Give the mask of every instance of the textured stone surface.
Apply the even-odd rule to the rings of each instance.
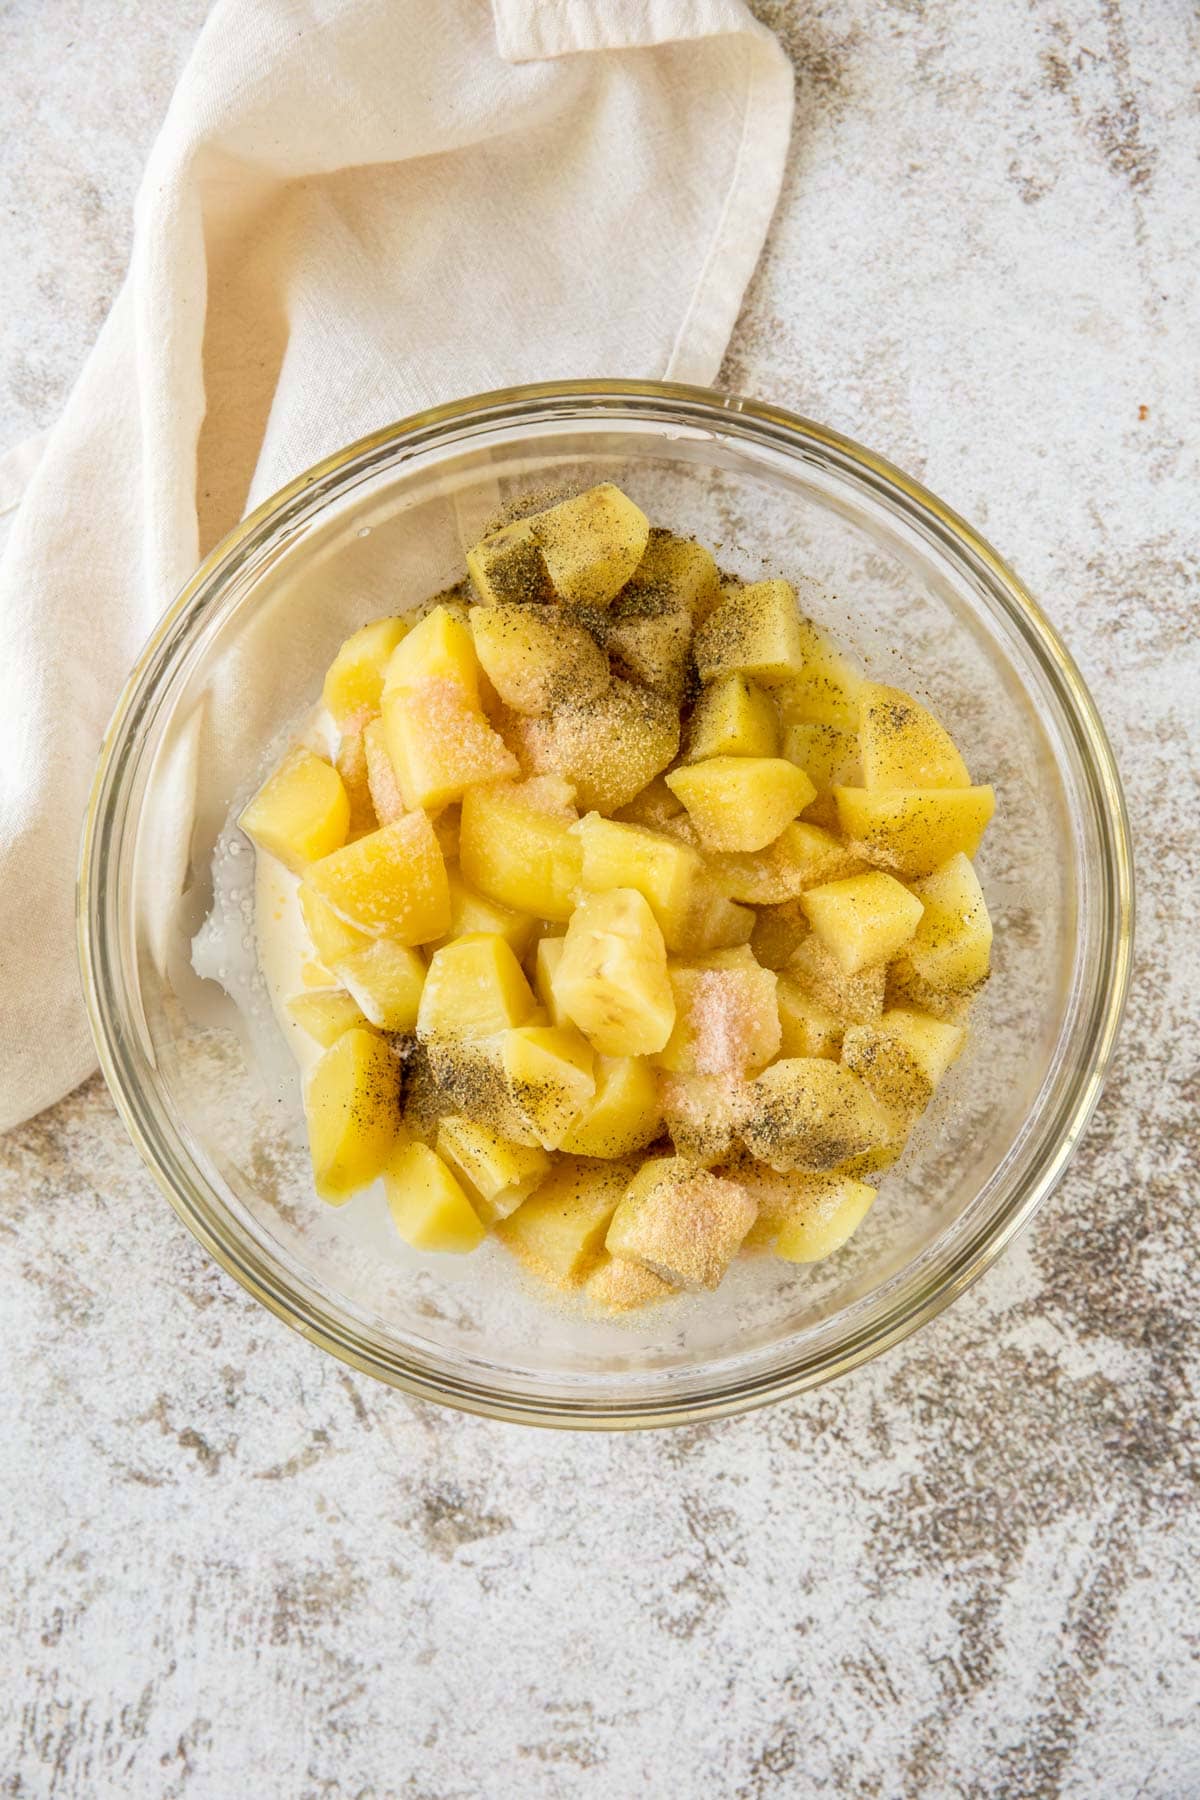
[[[527,1433],[420,1406],[355,1377],[292,1336],[214,1269],[152,1189],[96,1081],[0,1146],[2,1349],[0,1791],[13,1795],[449,1800],[467,1796],[730,1795],[1181,1797],[1198,1793],[1196,1514],[1197,835],[1196,222],[1200,214],[1195,29],[1181,0],[972,0],[760,0],[798,67],[799,114],[785,198],[724,370],[727,383],[792,404],[881,448],[982,525],[1046,602],[1092,682],[1125,773],[1141,865],[1138,971],[1121,1052],[1097,1118],[1063,1186],[995,1271],[917,1339],[812,1399],[713,1427],[624,1440]],[[0,12],[0,444],[51,421],[120,277],[139,166],[202,8],[192,0],[11,0]]]

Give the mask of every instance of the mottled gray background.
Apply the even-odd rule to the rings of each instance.
[[[213,1267],[150,1186],[97,1080],[0,1145],[2,1328],[0,1791],[12,1795],[360,1800],[586,1796],[1192,1796],[1200,1793],[1196,1475],[1197,849],[1197,237],[1200,232],[1196,25],[1185,0],[759,0],[797,66],[798,123],[780,212],[725,365],[728,384],[789,403],[881,448],[984,527],[1061,624],[1100,701],[1126,778],[1140,862],[1141,935],[1129,1023],[1102,1107],[1067,1180],[1004,1263],[918,1339],[814,1398],[717,1426],[623,1440],[528,1433],[421,1406],[355,1377],[284,1330]],[[199,0],[0,0],[0,445],[52,422],[121,278],[139,169],[204,8]]]

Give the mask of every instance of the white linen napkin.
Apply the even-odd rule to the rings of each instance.
[[[0,1131],[29,1116],[77,1084],[95,1064],[76,975],[73,914],[78,837],[99,743],[122,682],[149,630],[203,554],[250,507],[340,444],[427,405],[521,381],[597,375],[713,379],[777,198],[791,122],[791,74],[778,44],[738,0],[476,0],[217,0],[174,95],[139,191],[130,272],[61,418],[48,435],[0,460],[0,510],[11,513],[0,569]]]

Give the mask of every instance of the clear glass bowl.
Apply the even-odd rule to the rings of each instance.
[[[131,1134],[172,1205],[219,1262],[282,1319],[356,1368],[424,1397],[509,1420],[590,1428],[674,1423],[729,1413],[802,1391],[854,1367],[932,1318],[991,1262],[1056,1183],[1093,1109],[1119,1026],[1131,953],[1132,881],[1127,822],[1112,753],[1080,674],[1038,608],[990,547],[932,495],[872,453],[807,420],[758,403],[681,387],[599,381],[526,388],[480,397],[411,418],[333,455],[254,513],[212,552],[170,609],[129,680],[103,747],[83,840],[79,925],[84,979],[101,1065]],[[618,1323],[596,1323],[531,1294],[498,1247],[464,1258],[420,1256],[398,1242],[374,1193],[333,1211],[311,1194],[295,1073],[254,975],[248,851],[227,822],[318,693],[322,671],[344,635],[368,618],[409,606],[461,575],[464,550],[503,503],[545,499],[604,478],[621,484],[655,520],[712,545],[739,574],[810,574],[829,591],[824,621],[870,672],[923,693],[952,729],[976,778],[995,782],[999,806],[978,864],[996,925],[994,976],[976,1008],[970,1045],[849,1248],[823,1264],[796,1269],[767,1258],[738,1263],[720,1290]],[[191,940],[216,903],[226,916],[227,984],[242,996],[240,1010],[192,969]]]

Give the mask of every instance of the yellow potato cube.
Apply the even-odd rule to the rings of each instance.
[[[800,897],[800,904],[816,934],[848,977],[871,965],[889,960],[912,939],[923,911],[922,902],[893,877],[882,871],[871,872],[813,887]]]
[[[939,1081],[961,1052],[966,1037],[963,1028],[912,1010],[889,1009],[874,1023],[847,1027],[841,1058],[865,1082],[880,1103],[907,1120],[916,1118],[927,1106]]]
[[[736,904],[724,895],[708,873],[704,873],[692,889],[690,907],[682,928],[672,933],[668,947],[685,956],[701,956],[723,948],[735,947],[748,942],[755,927],[755,915],[750,908]]]
[[[524,956],[533,938],[535,923],[533,918],[504,906],[473,888],[463,877],[457,868],[450,866],[447,870],[451,908],[450,925],[444,937],[430,947],[437,950],[444,943],[470,934],[483,932],[504,938],[519,959]]]
[[[755,1219],[757,1206],[745,1189],[686,1159],[675,1157],[651,1159],[632,1178],[613,1216],[605,1242],[610,1254],[637,1260],[668,1283],[686,1288],[716,1288]]]
[[[569,831],[576,815],[566,804],[553,805],[534,782],[472,789],[464,795],[460,832],[460,862],[463,875],[480,893],[518,912],[560,921],[569,919],[581,877],[583,850],[580,841]]]
[[[804,664],[804,641],[795,590],[790,583],[776,578],[725,591],[722,600],[696,634],[693,653],[702,682],[730,673],[746,675],[768,688],[796,679]]]
[[[973,858],[995,809],[994,790],[989,786],[879,791],[841,786],[834,789],[841,831],[868,859],[912,876],[925,876],[959,852]]]
[[[914,883],[913,890],[925,907],[914,937],[902,956],[901,963],[930,987],[949,994],[971,994],[989,975],[993,932],[984,896],[970,860],[961,852],[926,877]]]
[[[894,1123],[858,1077],[842,1065],[823,1058],[787,1058],[772,1064],[749,1084],[746,1112],[740,1128],[743,1141],[754,1156],[776,1170],[828,1171],[894,1138]]]
[[[859,693],[860,715],[859,738],[864,787],[870,790],[964,788],[970,785],[969,773],[948,731],[910,695],[898,688],[864,682]]]
[[[859,690],[862,684],[861,676],[838,651],[827,636],[808,618],[800,620],[799,630],[802,652],[799,672],[780,685],[777,697],[785,727],[801,722],[822,723],[853,733],[859,724]]]
[[[815,796],[813,785],[804,772],[784,758],[724,756],[670,771],[665,780],[682,801],[706,848],[720,852],[755,852],[770,844]]]
[[[652,528],[644,554],[625,591],[652,591],[666,599],[684,602],[696,623],[701,623],[721,600],[720,576],[710,551],[692,540],[678,537],[661,528]]]
[[[290,1017],[306,1034],[325,1047],[331,1046],[346,1030],[366,1025],[366,1017],[353,997],[335,984],[324,988],[311,988],[288,999],[286,1009]]]
[[[840,1058],[844,1023],[807,994],[796,977],[785,972],[777,980],[777,1003],[781,1032],[780,1053],[784,1058],[805,1057],[820,1057],[836,1061]]]
[[[586,1282],[588,1302],[605,1314],[618,1314],[661,1302],[674,1297],[679,1291],[643,1265],[625,1257],[606,1256]]]
[[[463,1116],[444,1117],[438,1125],[437,1153],[466,1187],[474,1209],[487,1226],[513,1213],[545,1177],[551,1168],[549,1155],[539,1147],[517,1143]]]
[[[559,1159],[547,1178],[519,1208],[496,1226],[496,1235],[533,1275],[561,1290],[580,1286],[604,1258],[604,1240],[614,1213],[637,1164],[629,1162],[604,1162],[565,1157]]]
[[[785,1260],[798,1263],[809,1263],[824,1259],[842,1248],[858,1228],[876,1197],[877,1189],[849,1176],[842,1176],[827,1186],[824,1192],[797,1209],[781,1226],[775,1244],[775,1255]]]
[[[571,1154],[611,1159],[626,1156],[652,1142],[663,1126],[655,1071],[642,1057],[597,1057],[595,1063],[595,1095],[570,1127],[560,1147]]]
[[[677,707],[660,694],[616,677],[604,693],[587,699],[573,699],[540,718],[514,716],[511,735],[523,769],[532,774],[560,775],[576,788],[580,806],[609,815],[627,805],[651,780],[669,766],[679,746],[679,717]]]
[[[302,964],[301,975],[303,987],[310,989],[316,989],[336,987],[337,983],[332,970],[322,963],[314,959],[308,959]]]
[[[480,706],[479,669],[471,631],[461,609],[439,604],[408,632],[392,653],[387,665],[380,703],[386,715],[388,697],[410,690],[423,688],[426,682],[447,683],[457,689],[470,708],[477,712]]]
[[[302,874],[308,864],[345,844],[350,819],[350,805],[342,779],[335,768],[302,745],[292,748],[240,815],[239,825],[258,847],[273,855],[291,871]]]
[[[795,720],[783,730],[782,753],[808,774],[819,796],[827,795],[835,785],[861,785],[862,776],[857,734],[838,726],[807,720]]]
[[[512,523],[488,535],[468,552],[466,559],[468,573],[479,599],[486,605],[552,603],[556,597],[542,554],[534,533],[532,519],[524,519]]]
[[[553,988],[554,979],[564,947],[564,938],[560,936],[546,936],[539,939],[535,953],[533,986],[537,998],[554,1026],[569,1025],[569,1020],[559,1004]]]
[[[364,733],[361,728],[343,732],[340,739],[335,765],[345,788],[349,805],[348,841],[377,828],[379,822],[370,793],[369,772],[365,749]]]
[[[402,945],[420,944],[445,934],[450,914],[449,890],[443,858],[427,816],[418,810],[310,864],[305,877],[308,888],[347,924],[371,936],[392,938]]]
[[[610,683],[608,658],[590,634],[562,608],[543,605],[506,605],[472,607],[469,620],[478,660],[501,701],[521,714],[540,714],[569,698],[589,698],[604,691]]]
[[[819,1005],[843,1022],[866,1022],[879,1017],[883,1010],[887,968],[883,962],[871,965],[848,976],[816,934],[812,933],[798,944],[785,970]]]
[[[650,687],[678,705],[685,686],[692,637],[693,615],[685,600],[654,587],[629,584],[612,603],[606,637],[608,653],[623,674]]]
[[[296,892],[301,914],[310,939],[319,958],[332,970],[341,958],[368,945],[372,940],[368,934],[347,924],[306,880],[302,879]]]
[[[432,676],[414,686],[384,691],[383,716],[386,746],[405,806],[433,811],[462,797],[471,786],[517,776],[517,760],[476,705],[472,704],[456,681]],[[401,653],[422,627],[418,627],[400,647]]]
[[[400,1132],[400,1065],[384,1039],[363,1026],[344,1031],[324,1053],[309,1076],[305,1091],[305,1107],[315,1187],[321,1199],[339,1205],[380,1176]]]
[[[674,1025],[675,1011],[662,933],[645,898],[634,889],[615,889],[610,892],[585,896],[569,920],[562,954],[552,981],[557,1004],[601,1054],[612,1056],[651,1054],[662,1049]]]
[[[725,853],[709,855],[708,865],[715,883],[730,899],[754,905],[773,905],[792,900],[812,886],[860,872],[866,865],[826,829],[801,819],[785,826],[776,839],[759,852],[748,854]]]
[[[497,934],[475,933],[452,940],[434,953],[428,967],[416,1022],[417,1035],[424,1040],[437,1037],[457,1037],[478,1040],[526,1023],[537,1005],[524,973],[510,945]]]
[[[370,797],[376,817],[381,825],[391,823],[403,816],[407,810],[400,789],[387,747],[386,735],[382,717],[370,722],[363,730],[363,746]]]
[[[335,966],[338,978],[372,1025],[385,1031],[407,1033],[414,1029],[426,973],[425,962],[417,950],[381,937],[338,958]]]
[[[434,1252],[468,1253],[477,1248],[486,1235],[486,1229],[459,1182],[443,1160],[427,1145],[418,1141],[403,1144],[389,1160],[383,1172],[390,1216],[399,1235],[414,1248]]]
[[[633,575],[647,548],[650,524],[639,508],[612,483],[603,483],[534,516],[530,523],[555,592],[565,601],[605,607]]]
[[[606,819],[591,811],[573,829],[583,845],[581,885],[585,892],[602,893],[617,888],[634,888],[649,902],[669,949],[682,942],[692,918],[694,891],[704,872],[700,853],[674,839],[636,825]]]
[[[769,694],[741,673],[733,673],[717,677],[704,688],[695,703],[689,728],[688,759],[693,762],[719,757],[734,756],[773,758],[779,754],[779,723],[775,705]]]
[[[742,1076],[767,1064],[779,1051],[781,1039],[775,972],[760,967],[746,946],[688,964],[668,963],[668,973],[675,1002],[675,1025],[670,1037],[655,1059],[658,1066],[674,1073]]]
[[[520,1118],[545,1149],[558,1149],[569,1130],[591,1102],[595,1094],[594,1055],[584,1036],[570,1026],[557,1027],[529,1025],[506,1031],[498,1040],[500,1063],[509,1097]]]
[[[739,1171],[738,1178],[758,1204],[757,1218],[743,1245],[743,1252],[757,1252],[775,1247],[782,1234],[785,1248],[778,1252],[785,1260],[810,1261],[841,1247],[864,1216],[876,1192],[853,1177],[838,1173],[775,1172],[759,1165]],[[794,1255],[787,1252],[817,1246],[817,1233],[831,1226],[824,1240],[829,1246],[815,1255]],[[847,1228],[839,1234],[837,1228],[843,1203],[849,1203],[842,1222]]]
[[[347,721],[362,713],[373,714],[378,712],[386,667],[395,648],[408,631],[408,621],[394,617],[377,620],[362,627],[343,643],[327,672],[323,688],[323,704],[341,730]]]
[[[729,1075],[673,1074],[663,1072],[659,1081],[659,1097],[665,1127],[678,1154],[700,1164],[707,1165],[724,1161],[737,1151],[736,1139],[744,1113],[748,1086],[741,1078]]]

